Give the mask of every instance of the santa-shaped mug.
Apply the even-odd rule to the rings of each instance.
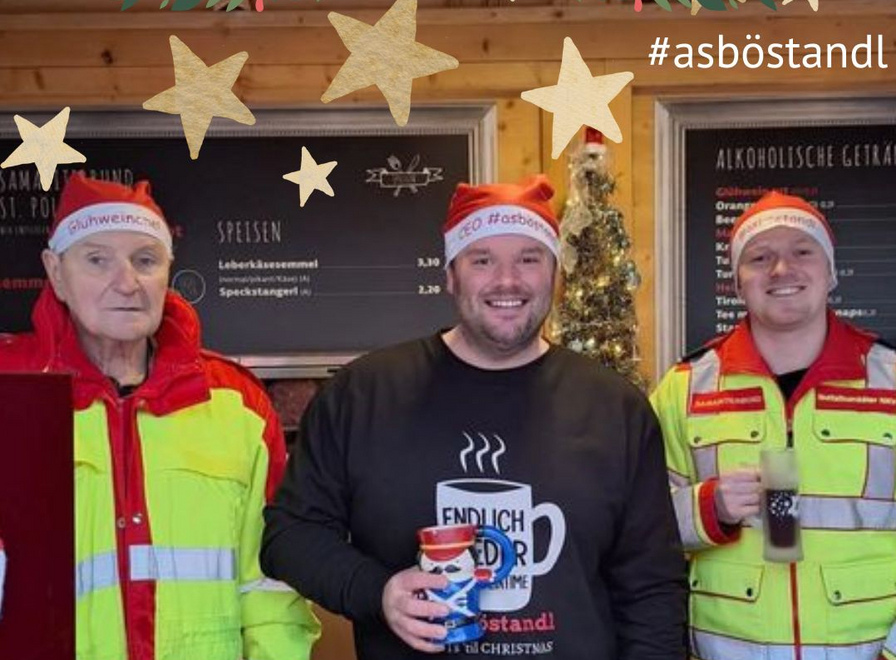
[[[439,642],[448,645],[478,640],[485,632],[478,620],[480,614],[479,593],[482,589],[500,582],[508,577],[516,562],[516,555],[512,541],[500,530],[491,526],[460,525],[430,526],[417,531],[420,548],[417,565],[425,572],[444,575],[449,580],[447,588],[439,590],[425,589],[426,599],[449,606],[449,615],[435,621],[444,625],[448,631],[447,636]],[[501,561],[495,569],[480,566],[476,545],[477,537],[491,541],[500,549]]]

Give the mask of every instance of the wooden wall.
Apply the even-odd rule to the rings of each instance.
[[[613,148],[619,184],[617,199],[627,218],[643,283],[637,297],[645,375],[654,372],[654,104],[659,99],[678,97],[730,97],[807,94],[835,95],[896,93],[896,10],[892,0],[823,0],[817,14],[800,0],[774,14],[754,1],[722,14],[705,11],[693,19],[683,7],[670,14],[651,6],[636,15],[629,6],[606,6],[588,1],[555,6],[447,7],[421,2],[418,14],[418,40],[458,57],[461,67],[414,83],[414,103],[493,99],[499,107],[499,179],[512,180],[539,170],[549,173],[564,195],[566,160],[551,160],[550,116],[518,98],[522,90],[556,83],[564,36],[572,37],[594,73],[633,71],[636,77],[611,106],[624,135],[624,142]],[[389,3],[363,0],[328,0],[307,10],[295,10],[296,4],[283,2],[263,13],[133,11],[126,13],[73,10],[77,2],[57,3],[67,13],[21,13],[52,5],[45,0],[0,0],[0,107],[10,109],[117,106],[140,106],[143,101],[174,83],[168,36],[174,32],[210,64],[243,49],[249,51],[249,61],[236,85],[237,94],[253,108],[314,105],[348,54],[325,17],[333,7],[372,23]],[[650,67],[645,57],[655,36],[666,35],[678,42],[717,41],[719,35],[742,45],[747,33],[762,35],[763,42],[796,40],[859,42],[869,33],[885,35],[889,70],[833,70],[682,70]],[[325,638],[316,655],[321,660],[346,660],[351,657],[348,630],[327,616]],[[381,102],[377,90],[364,90],[336,103]],[[87,0],[89,10],[102,10],[109,4]]]

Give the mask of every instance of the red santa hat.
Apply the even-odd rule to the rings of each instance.
[[[453,558],[472,547],[475,541],[477,529],[475,525],[451,525],[424,528],[418,531],[418,536],[421,552],[434,561],[443,562]]]
[[[530,237],[546,245],[556,257],[559,253],[559,222],[549,202],[555,192],[545,175],[536,175],[519,184],[484,184],[475,186],[465,183],[458,185],[449,205],[448,214],[443,230],[445,242],[445,262],[446,266],[463,250],[477,240],[496,235],[516,234]]]
[[[170,256],[172,252],[172,235],[161,210],[152,197],[149,181],[140,181],[132,187],[118,183],[89,178],[77,171],[68,181],[60,196],[49,238],[49,248],[59,255],[76,242],[88,236],[104,231],[127,231],[145,233],[158,239],[165,247]]]
[[[788,227],[805,232],[819,244],[827,257],[829,263],[833,286],[837,282],[834,258],[834,235],[824,215],[808,202],[802,198],[773,191],[766,194],[750,207],[746,209],[733,226],[730,242],[731,263],[737,285],[737,271],[742,251],[750,240],[761,233],[777,227]]]

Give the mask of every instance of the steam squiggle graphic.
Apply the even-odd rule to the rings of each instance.
[[[468,474],[468,467],[467,460],[469,455],[475,450],[475,461],[479,472],[485,474],[486,471],[483,465],[483,458],[491,452],[491,465],[495,473],[500,475],[499,459],[506,451],[506,443],[498,434],[490,434],[491,438],[486,434],[479,432],[474,433],[482,442],[481,448],[477,449],[477,441],[473,438],[471,433],[461,432],[466,440],[466,446],[459,452],[459,460],[464,472]]]
[[[459,456],[462,467],[465,473],[468,471],[466,461],[466,456],[474,449],[475,443],[471,436],[465,432],[463,434],[469,442],[468,446],[462,450]]]
[[[476,456],[476,460],[477,466],[481,473],[483,470],[482,461],[482,457],[485,453],[489,451],[490,447],[489,441],[485,435],[481,433],[477,433],[484,442],[483,448],[477,452]]]
[[[498,458],[505,453],[506,449],[506,445],[503,440],[498,434],[494,434],[494,438],[497,439],[500,444],[500,448],[492,454],[492,465],[496,473],[500,475],[500,470],[498,466]]]

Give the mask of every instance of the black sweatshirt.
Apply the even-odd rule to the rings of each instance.
[[[353,620],[360,660],[397,660],[432,657],[412,650],[390,632],[381,614],[381,592],[390,575],[416,563],[418,527],[467,522],[497,525],[513,539],[521,555],[520,563],[500,588],[482,594],[486,635],[478,642],[449,648],[447,653],[462,658],[531,655],[567,660],[678,660],[684,657],[685,590],[683,559],[669,493],[659,426],[646,399],[618,375],[575,353],[556,347],[523,367],[495,371],[478,369],[456,358],[438,335],[369,354],[338,373],[319,393],[301,420],[300,442],[273,503],[265,510],[266,527],[261,557],[262,569],[271,577],[285,581],[316,602]]]

